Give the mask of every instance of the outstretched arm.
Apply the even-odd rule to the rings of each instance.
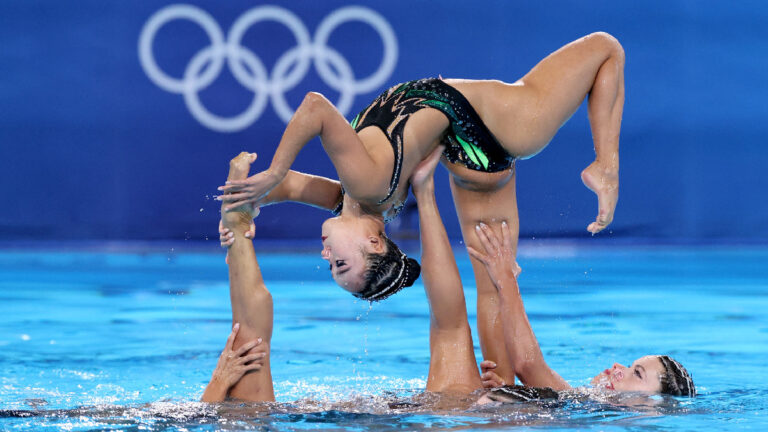
[[[252,206],[242,206],[230,212],[222,212],[222,229],[231,231],[232,240],[228,253],[230,292],[233,317],[233,323],[240,323],[240,328],[232,346],[235,351],[248,341],[261,338],[261,345],[265,353],[263,369],[247,373],[231,388],[230,396],[240,399],[254,401],[274,401],[270,362],[270,351],[273,321],[273,307],[272,298],[264,283],[251,240],[245,238],[245,234],[249,229],[253,215]],[[255,159],[255,154],[242,153],[230,162],[229,180],[241,179],[247,176],[250,165]]]
[[[371,177],[383,172],[384,182],[389,181],[383,170],[378,169],[377,163],[362,142],[353,128],[331,103],[319,93],[310,92],[306,96],[287,126],[276,151],[269,169],[246,179],[230,180],[221,189],[230,194],[222,197],[225,202],[227,211],[244,204],[257,202],[264,197],[285,178],[298,154],[309,141],[319,136],[325,150],[335,167],[341,181],[351,195],[357,199],[375,198],[381,191],[380,181],[372,181]]]
[[[298,171],[290,170],[282,181],[265,197],[261,201],[256,204],[261,207],[286,202],[296,202],[314,207],[331,211],[338,205],[342,198],[341,185],[339,181],[320,176],[303,173]]]
[[[452,249],[439,213],[435,198],[433,174],[444,147],[439,147],[419,165],[411,178],[412,188],[417,201],[419,215],[422,251],[422,274],[430,308],[430,367],[427,384],[427,391],[439,392],[448,391],[468,393],[481,387],[467,316],[465,299],[458,271]]]
[[[481,224],[476,227],[477,235],[484,250],[482,252],[468,246],[468,251],[475,258],[484,264],[489,275],[499,293],[501,318],[504,329],[504,336],[509,358],[517,376],[524,385],[535,387],[549,387],[556,390],[561,390],[570,388],[567,382],[548,366],[531,327],[523,304],[514,272],[514,253],[512,249],[512,237],[507,222],[502,222],[502,240],[486,224]]]

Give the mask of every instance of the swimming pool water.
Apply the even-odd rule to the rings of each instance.
[[[222,253],[190,252],[182,244],[159,252],[51,251],[40,249],[0,249],[0,429],[95,430],[391,430],[417,430],[533,428],[669,430],[768,429],[768,315],[768,247],[585,247],[578,245],[522,246],[519,262],[525,270],[519,281],[530,319],[548,363],[573,385],[581,385],[614,362],[628,363],[644,354],[667,353],[681,361],[691,373],[701,395],[694,400],[652,398],[639,405],[582,399],[549,406],[515,404],[495,409],[447,412],[387,408],[392,399],[406,400],[424,388],[428,364],[428,307],[421,282],[383,303],[370,306],[335,288],[318,254],[259,252],[260,263],[275,304],[272,366],[278,405],[269,407],[232,404],[216,407],[198,403],[230,328],[230,311],[226,269]],[[465,251],[456,248],[472,323],[475,319],[473,278]]]

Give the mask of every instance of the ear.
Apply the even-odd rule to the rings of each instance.
[[[385,249],[384,243],[379,236],[369,236],[368,239],[370,245],[375,253],[384,253],[384,247]]]

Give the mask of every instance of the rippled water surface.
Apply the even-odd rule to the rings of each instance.
[[[260,262],[275,303],[272,367],[278,403],[271,405],[205,405],[198,402],[229,331],[230,313],[226,268],[221,253],[190,253],[182,246],[147,253],[66,252],[23,249],[0,251],[0,430],[44,429],[89,430],[391,430],[423,430],[528,428],[670,430],[768,430],[768,249],[752,247],[606,247],[598,249],[575,246],[544,247],[532,245],[521,248],[521,289],[531,321],[549,364],[573,385],[581,385],[614,362],[628,363],[645,354],[668,353],[688,367],[701,394],[696,399],[575,397],[540,405],[518,404],[481,409],[451,410],[392,402],[422,401],[428,364],[428,308],[421,282],[382,304],[361,303],[334,286],[318,254],[259,253]],[[474,322],[474,284],[466,254],[456,249],[470,307],[470,320]]]

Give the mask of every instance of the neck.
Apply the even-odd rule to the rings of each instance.
[[[349,194],[345,194],[341,215],[347,217],[370,217],[380,222],[382,226],[382,230],[383,232],[384,219],[381,213],[364,205],[358,201],[350,197]]]

